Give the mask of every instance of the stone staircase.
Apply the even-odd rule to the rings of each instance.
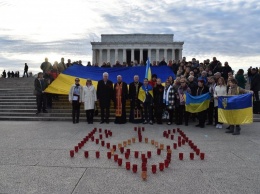
[[[71,121],[71,106],[68,100],[68,95],[59,95],[59,99],[60,100],[56,101],[54,99],[52,109],[48,109],[48,113],[41,113],[36,116],[36,99],[33,93],[34,86],[33,85],[35,77],[30,77],[28,78],[12,78],[6,79],[0,78],[0,120],[30,121]],[[81,107],[81,114],[80,121],[86,121],[84,109],[83,111],[83,104]],[[113,107],[111,107],[111,114],[110,121],[113,122],[115,116]],[[260,122],[260,115],[254,115],[254,122]],[[127,110],[127,115],[129,115],[130,107],[128,101],[126,106]],[[98,116],[94,117],[94,121],[96,122],[100,121],[100,113]]]

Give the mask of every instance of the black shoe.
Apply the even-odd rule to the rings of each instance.
[[[171,125],[172,123],[173,122],[168,122],[167,125]]]
[[[146,120],[142,123],[144,124],[147,124],[148,122]]]
[[[207,125],[212,125],[214,123],[209,122],[207,123],[205,124]]]
[[[76,121],[76,123],[79,123],[79,121]]]
[[[161,122],[157,122],[157,124],[164,124]]]
[[[48,113],[48,111],[47,110],[43,110],[43,113]]]
[[[229,126],[225,129],[230,129],[230,126]]]
[[[231,134],[233,135],[240,135],[240,132],[238,131],[236,131]]]
[[[38,111],[37,110],[36,114],[42,113]]]
[[[185,126],[188,126],[188,123],[185,123]]]
[[[152,120],[148,123],[152,125],[153,125],[153,121]]]
[[[109,124],[109,121],[107,119],[106,123]]]
[[[202,125],[198,124],[196,125],[194,126],[196,127],[200,127]]]
[[[205,125],[203,124],[204,125],[200,125],[200,128],[205,128]]]
[[[76,124],[75,120],[74,122],[73,120],[73,124]]]
[[[104,122],[103,119],[100,123],[101,124],[105,123]]]

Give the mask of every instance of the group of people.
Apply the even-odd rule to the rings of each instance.
[[[19,71],[15,71],[15,72],[13,71],[9,72],[11,71],[6,72],[5,69],[2,73],[2,78],[15,78],[15,77],[19,78],[20,76],[20,75]],[[28,63],[25,63],[23,77],[25,77],[25,74],[28,78],[28,68],[29,68],[27,64]]]
[[[103,73],[103,79],[98,82],[97,89],[92,84],[92,80],[88,78],[86,83],[80,84],[80,79],[76,77],[75,83],[71,88],[69,94],[69,100],[72,105],[72,117],[73,123],[79,123],[80,106],[83,102],[86,113],[87,121],[89,124],[93,123],[94,111],[99,103],[101,115],[101,119],[100,123],[109,123],[111,102],[114,104],[115,114],[115,118],[114,123],[123,124],[127,122],[126,107],[126,103],[129,99],[130,105],[130,109],[129,122],[135,123],[152,124],[162,124],[164,120],[162,117],[166,111],[168,115],[166,123],[170,126],[173,122],[178,125],[184,125],[188,126],[190,120],[198,120],[196,127],[204,128],[207,125],[214,125],[218,128],[222,128],[222,124],[218,120],[218,96],[232,95],[236,95],[250,92],[254,94],[254,99],[259,101],[258,91],[260,91],[260,76],[258,72],[255,68],[251,68],[251,81],[250,90],[245,90],[245,86],[247,82],[244,76],[244,72],[241,68],[234,76],[232,69],[226,61],[223,66],[214,56],[212,61],[206,60],[200,64],[195,58],[191,61],[187,62],[185,57],[180,61],[170,61],[168,65],[166,62],[160,64],[170,66],[175,74],[176,78],[169,76],[167,80],[162,80],[154,74],[151,80],[145,79],[140,82],[138,74],[133,77],[133,82],[128,85],[123,81],[123,77],[120,75],[117,76],[117,82],[113,84],[108,78],[108,73]],[[209,92],[211,96],[210,104],[207,110],[197,113],[190,113],[185,110],[185,93],[187,92],[194,96],[198,96]],[[235,135],[240,134],[240,126],[231,126],[228,127],[227,133],[231,133]],[[41,67],[45,73],[50,72],[45,70],[49,60],[45,60]],[[161,84],[165,81],[165,85]]]

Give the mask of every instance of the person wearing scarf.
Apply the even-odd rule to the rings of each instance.
[[[141,87],[139,91],[138,97],[139,101],[140,99],[141,107],[143,107],[143,124],[147,124],[149,122],[152,126],[153,122],[152,120],[153,114],[152,116],[153,109],[152,111],[153,103],[153,90],[152,86],[148,84],[148,80],[149,79],[145,78]]]
[[[169,119],[167,124],[170,125],[172,124],[173,116],[174,104],[174,100],[175,94],[174,89],[171,84],[170,80],[167,79],[165,83],[165,87],[163,95],[163,103],[164,103],[169,114]]]
[[[176,97],[179,104],[178,108],[178,112],[179,112],[177,125],[182,125],[183,123],[183,118],[184,116],[185,126],[188,126],[188,122],[190,113],[186,111],[185,110],[185,99],[184,94],[187,92],[191,94],[191,89],[188,87],[186,78],[181,78],[180,81],[180,85],[178,89],[177,95]]]
[[[77,123],[79,123],[80,109],[80,107],[82,100],[83,87],[79,85],[80,80],[81,79],[77,78],[75,80],[75,85],[72,86],[69,93],[69,101],[72,105],[72,119],[74,124]]]
[[[198,78],[198,87],[197,91],[196,96],[199,96],[208,92],[209,92],[209,88],[205,85],[205,79],[203,77],[199,77],[201,78]],[[205,126],[205,122],[207,115],[207,110],[203,110],[205,111],[198,112],[197,115],[199,122],[200,123],[195,126],[197,127],[204,128]]]
[[[163,107],[164,103],[163,102],[164,86],[162,86],[161,81],[160,77],[159,79],[158,77],[157,80],[155,87],[153,88],[154,100],[154,105],[155,115],[157,123],[158,124],[162,124],[162,119]]]

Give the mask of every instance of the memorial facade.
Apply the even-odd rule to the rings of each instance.
[[[101,34],[101,42],[91,42],[93,54],[92,55],[92,64],[98,63],[99,66],[101,66],[103,62],[110,62],[112,66],[118,60],[121,64],[125,62],[128,64],[135,61],[139,64],[146,61],[149,56],[151,64],[154,61],[160,61],[164,58],[167,63],[170,60],[178,60],[182,59],[182,54],[183,46],[184,42],[173,42],[174,34]]]

